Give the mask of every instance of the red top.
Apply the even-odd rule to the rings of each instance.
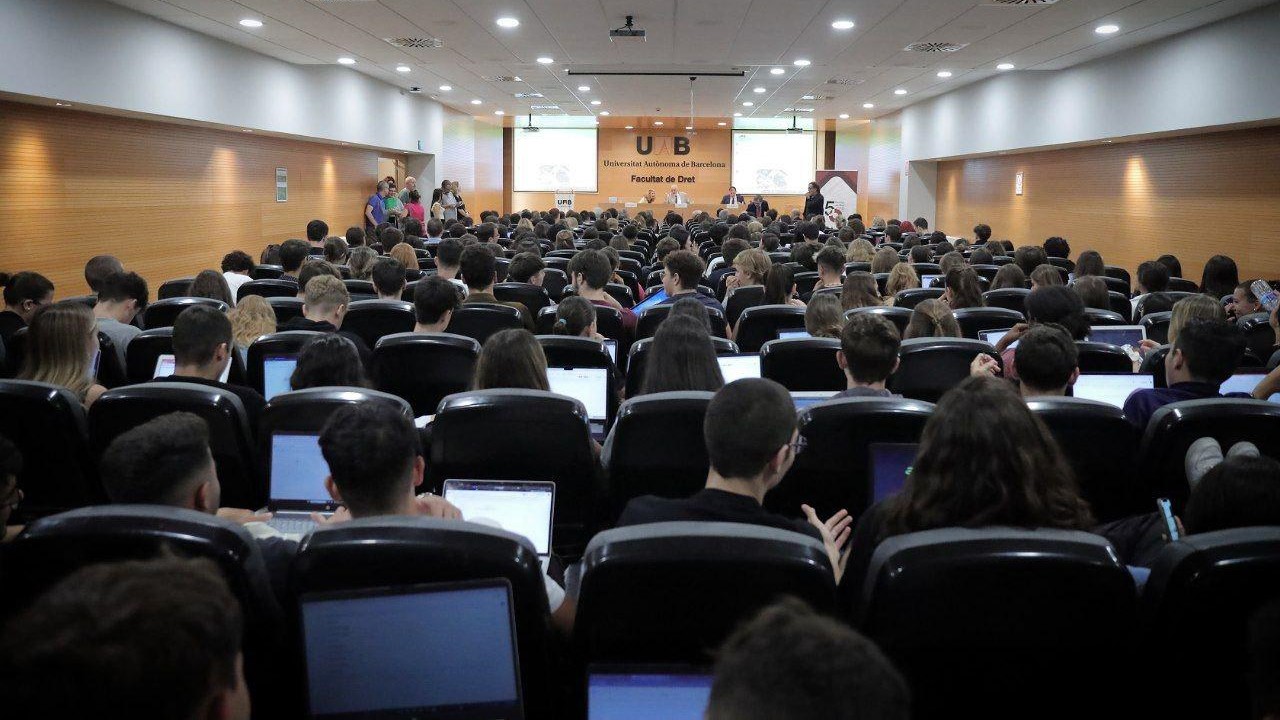
[[[409,216],[421,222],[425,222],[425,210],[421,203],[406,203],[405,206]]]

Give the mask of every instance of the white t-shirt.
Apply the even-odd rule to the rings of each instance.
[[[237,298],[238,290],[240,286],[252,279],[250,276],[233,272],[224,272],[223,275],[230,289],[233,300]]]

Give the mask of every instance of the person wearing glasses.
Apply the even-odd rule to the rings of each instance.
[[[8,527],[8,520],[24,498],[22,490],[18,486],[17,479],[22,470],[23,458],[18,448],[4,436],[0,436],[0,542],[10,541],[22,530],[21,526]]]
[[[708,405],[704,423],[704,434],[710,465],[705,488],[690,498],[637,497],[628,502],[617,522],[618,527],[651,523],[681,521],[702,521],[746,523],[802,533],[822,542],[829,556],[837,583],[842,576],[845,560],[844,549],[851,532],[851,516],[843,509],[824,522],[809,505],[801,505],[806,519],[794,519],[771,513],[762,506],[765,495],[781,481],[806,443],[797,431],[795,406],[788,391],[779,384],[768,379],[750,378],[732,382],[719,390]]]

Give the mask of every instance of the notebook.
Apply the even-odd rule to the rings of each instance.
[[[721,370],[725,384],[741,379],[750,378],[757,378],[761,377],[760,359],[758,354],[736,354],[718,355],[717,360]]]
[[[297,363],[297,354],[277,354],[265,356],[263,363],[264,391],[264,399],[271,400],[274,396],[291,391],[291,378]]]
[[[1094,342],[1100,342],[1118,346],[1123,346],[1127,345],[1135,349],[1139,347],[1142,340],[1146,339],[1146,329],[1142,326],[1134,325],[1132,326],[1095,326],[1091,330],[1087,339]]]
[[[873,486],[872,502],[877,503],[900,492],[907,477],[911,472],[918,450],[918,443],[870,443],[868,447],[869,455],[869,470]]]
[[[1242,393],[1251,395],[1255,387],[1266,377],[1266,373],[1237,373],[1233,375],[1221,385],[1220,391],[1223,395],[1230,393]],[[1276,393],[1269,396],[1268,401],[1280,403],[1280,393]]]
[[[837,391],[791,391],[791,396],[797,412],[800,412],[814,405],[827,400],[837,394]]]
[[[1100,401],[1122,409],[1130,393],[1139,389],[1152,389],[1154,385],[1154,377],[1148,374],[1126,373],[1081,373],[1071,390],[1074,397]]]
[[[633,313],[638,316],[644,311],[650,308],[660,304],[668,299],[668,295],[664,289],[660,288],[653,293],[631,308]]]
[[[176,370],[176,358],[174,354],[161,354],[157,359],[153,374],[153,378],[169,377],[174,375]],[[226,383],[229,377],[231,364],[229,361],[219,378],[220,382]]]
[[[777,331],[777,339],[802,339],[811,337],[807,330],[797,329],[786,329]]]
[[[503,579],[304,594],[299,601],[310,718],[449,718],[453,720],[520,720],[524,717],[510,585]]]
[[[651,720],[655,718],[666,720],[702,720],[708,704],[713,677],[707,671],[691,668],[635,668],[619,668],[591,669],[588,680],[588,720]]]
[[[529,538],[540,557],[548,557],[551,551],[555,486],[554,482],[520,481],[445,480],[442,496],[461,511],[464,520],[490,525]]]
[[[551,392],[572,397],[583,403],[586,408],[593,435],[598,439],[603,438],[607,419],[608,403],[608,368],[583,368],[547,367],[547,374]]]
[[[318,432],[276,432],[271,435],[269,470],[269,497],[267,509],[274,514],[268,525],[287,535],[303,535],[315,527],[311,512],[330,515],[339,507],[329,494],[325,484],[329,469],[320,449]]]

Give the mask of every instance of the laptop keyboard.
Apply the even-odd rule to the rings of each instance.
[[[304,535],[316,527],[316,523],[308,518],[295,516],[283,517],[277,515],[270,520],[267,524],[271,527],[284,534],[289,535]]]

